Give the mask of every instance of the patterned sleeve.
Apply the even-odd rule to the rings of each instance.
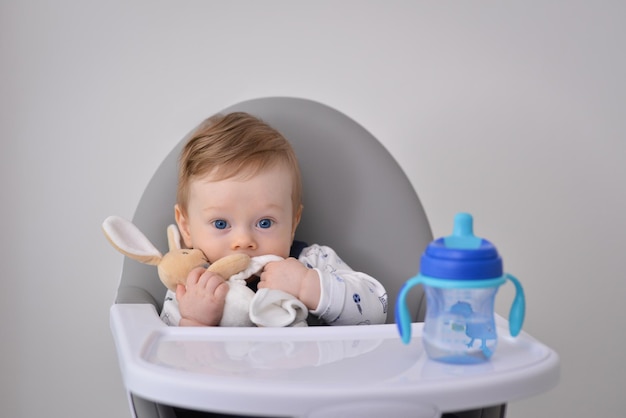
[[[345,325],[378,324],[385,323],[387,315],[387,292],[380,282],[365,273],[354,271],[338,257],[334,250],[325,246],[313,245],[304,249],[298,259],[308,267],[316,270],[320,278],[321,290],[320,301],[317,308],[310,312],[329,325]]]
[[[160,317],[162,321],[166,324],[170,326],[178,326],[180,322],[181,317],[175,292],[168,290],[166,294],[163,306]]]

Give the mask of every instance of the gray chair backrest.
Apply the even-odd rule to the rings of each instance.
[[[221,113],[243,111],[259,117],[283,134],[292,144],[299,159],[303,175],[304,209],[301,222],[295,238],[310,244],[316,243],[333,247],[342,259],[354,269],[368,273],[385,285],[389,297],[388,324],[394,321],[395,299],[402,284],[418,272],[420,255],[432,238],[428,221],[415,190],[395,160],[376,138],[347,116],[327,106],[308,100],[292,98],[273,97],[246,101],[224,109]],[[167,251],[166,227],[173,222],[178,159],[181,149],[189,137],[185,137],[170,153],[157,170],[143,194],[133,219],[134,224],[162,251]],[[160,311],[166,288],[158,280],[155,267],[143,265],[130,259],[125,259],[116,303],[152,303]],[[412,291],[408,302],[415,320],[422,320],[425,312],[425,297],[419,288]]]

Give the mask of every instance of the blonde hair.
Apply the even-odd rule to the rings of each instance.
[[[209,174],[217,181],[237,177],[249,178],[277,164],[285,164],[293,175],[293,188],[292,197],[294,217],[302,203],[302,189],[300,168],[294,151],[291,145],[280,133],[258,118],[243,112],[234,112],[226,115],[216,115],[204,121],[193,133],[181,152],[179,163],[177,202],[181,211],[186,214],[189,195],[190,182],[199,177]]]

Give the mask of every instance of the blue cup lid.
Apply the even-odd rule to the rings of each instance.
[[[454,227],[452,235],[435,240],[429,244],[421,257],[420,274],[433,278],[455,280],[480,280],[494,278],[503,276],[503,265],[502,260],[493,244],[487,240],[474,236],[473,231],[473,217],[467,213],[458,213],[454,220]]]

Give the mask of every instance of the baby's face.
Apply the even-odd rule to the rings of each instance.
[[[177,220],[186,245],[203,251],[211,263],[232,253],[244,253],[252,257],[269,254],[288,257],[291,245],[299,219],[295,219],[292,198],[292,175],[284,165],[276,165],[252,177],[245,179],[234,178],[223,180],[213,181],[210,174],[192,181],[190,185],[190,191],[186,218],[177,209]]]

